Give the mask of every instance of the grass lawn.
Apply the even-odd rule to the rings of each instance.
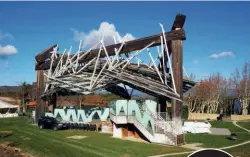
[[[250,148],[250,144],[245,144],[247,145],[244,145],[237,147],[225,150],[225,151],[229,153],[235,157],[250,157],[250,153],[249,148]]]
[[[141,143],[117,139],[110,137],[113,135],[95,132],[91,132],[74,130],[63,130],[59,131],[47,130],[39,130],[37,126],[31,125],[27,123],[27,117],[19,117],[17,118],[10,118],[0,119],[0,131],[12,131],[13,135],[0,140],[0,142],[16,142],[18,147],[26,152],[39,157],[69,157],[73,156],[92,157],[96,157],[101,156],[106,157],[144,157],[148,156],[173,153],[187,151],[192,151],[181,147],[175,147]],[[250,134],[243,130],[235,126],[230,122],[224,122],[212,121],[212,127],[227,128],[232,132],[237,133],[237,141],[229,141],[226,136],[222,136],[205,134],[186,134],[185,139],[187,143],[203,143],[203,147],[209,148],[217,148],[237,144],[245,141],[250,140]],[[248,151],[250,144],[249,144],[238,147],[225,150],[235,156],[248,157],[250,154]],[[86,138],[78,140],[65,138],[74,135],[87,136]],[[247,122],[239,122],[240,125],[247,128],[249,127]],[[189,154],[184,155],[177,155],[171,157],[185,157]]]
[[[35,156],[48,157],[70,157],[74,156],[89,157],[96,157],[101,156],[106,157],[144,157],[152,155],[163,154],[186,151],[191,151],[180,147],[175,147],[141,143],[123,140],[112,138],[110,134],[106,134],[94,132],[81,131],[75,130],[63,130],[59,131],[47,130],[39,130],[37,126],[34,126],[27,123],[27,117],[19,117],[17,118],[8,118],[0,119],[0,130],[8,130],[13,131],[13,135],[0,140],[0,142],[15,142],[19,145],[16,146],[27,152]],[[86,138],[78,140],[74,139],[69,139],[65,137],[75,135],[87,136]]]
[[[245,141],[250,140],[250,134],[248,133],[244,130],[240,128],[239,128],[230,122],[224,122],[216,121],[212,121],[211,123],[212,127],[221,128],[227,128],[232,132],[236,133],[237,135],[237,140],[233,141],[227,139],[227,136],[214,135],[208,134],[193,134],[189,133],[185,135],[185,141],[188,143],[203,143],[203,146],[201,147],[210,148],[216,148],[228,146],[244,142]]]
[[[228,122],[212,121],[211,123],[212,127],[223,128],[227,128],[232,132],[236,133],[237,135],[238,140],[234,141],[227,140],[225,136],[221,136],[205,134],[186,134],[185,139],[187,143],[203,143],[203,147],[212,148],[216,148],[223,147],[236,144],[239,143],[250,140],[250,134],[249,134],[244,130],[233,125],[232,122]],[[239,146],[237,147],[224,150],[225,151],[236,157],[250,157],[250,153],[249,148],[250,148],[250,144],[246,144],[246,145]],[[245,121],[243,122],[237,122],[239,125],[250,130],[250,121]],[[187,154],[183,155],[176,155],[170,157],[186,157],[190,154]]]
[[[232,155],[232,156],[237,157],[250,157],[250,153],[249,148],[250,148],[250,144],[245,144],[247,145],[244,145],[237,147],[229,149],[223,150],[225,151]],[[165,156],[166,157],[186,157],[191,154],[184,154],[186,155],[181,155]]]
[[[211,124],[213,128],[228,128],[231,132],[238,133],[247,133],[246,131],[236,126],[231,122],[227,121],[212,121]]]
[[[249,130],[250,130],[250,121],[238,121],[237,124]]]

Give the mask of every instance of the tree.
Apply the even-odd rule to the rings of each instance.
[[[245,62],[243,66],[243,69],[241,73],[240,73],[238,69],[237,69],[231,74],[231,78],[230,79],[232,87],[236,90],[236,93],[237,97],[240,101],[242,105],[242,108],[243,114],[247,114],[247,108],[250,101],[250,62]]]
[[[32,85],[29,84],[24,81],[25,82],[22,82],[20,86],[21,86],[22,101],[21,101],[23,112],[24,114],[26,111],[26,99],[29,93],[32,88]]]
[[[219,106],[224,103],[223,102],[224,97],[227,95],[228,81],[224,78],[218,73],[215,74],[210,76],[206,79],[200,81],[193,91],[189,93],[189,94],[185,99],[188,105],[188,108],[189,112],[208,113],[217,113]]]
[[[82,102],[83,102],[85,98],[84,95],[78,95],[78,103],[79,101],[78,105],[79,103],[79,108],[82,109]]]

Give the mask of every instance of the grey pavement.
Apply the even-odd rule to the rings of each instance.
[[[231,133],[229,129],[223,128],[210,128],[211,133],[209,134],[218,135],[231,135]]]

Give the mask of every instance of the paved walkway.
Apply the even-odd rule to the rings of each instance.
[[[195,151],[191,151],[176,153],[164,154],[160,155],[150,156],[151,157],[159,157],[170,156],[179,155],[190,154],[198,150],[193,150]],[[216,149],[224,150],[240,146],[250,143],[250,140],[246,141],[245,142],[230,146],[218,148]],[[233,121],[233,124],[238,127],[248,132],[249,134],[250,132],[250,130],[247,129],[242,127],[237,124],[237,121]],[[204,148],[202,149],[206,149],[208,148]]]
[[[225,128],[210,128],[211,134],[214,135],[223,135],[227,136],[231,135],[231,133],[229,129]]]

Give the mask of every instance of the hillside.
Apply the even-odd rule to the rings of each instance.
[[[19,86],[0,86],[0,93],[9,93],[20,92],[21,91],[21,87]]]

